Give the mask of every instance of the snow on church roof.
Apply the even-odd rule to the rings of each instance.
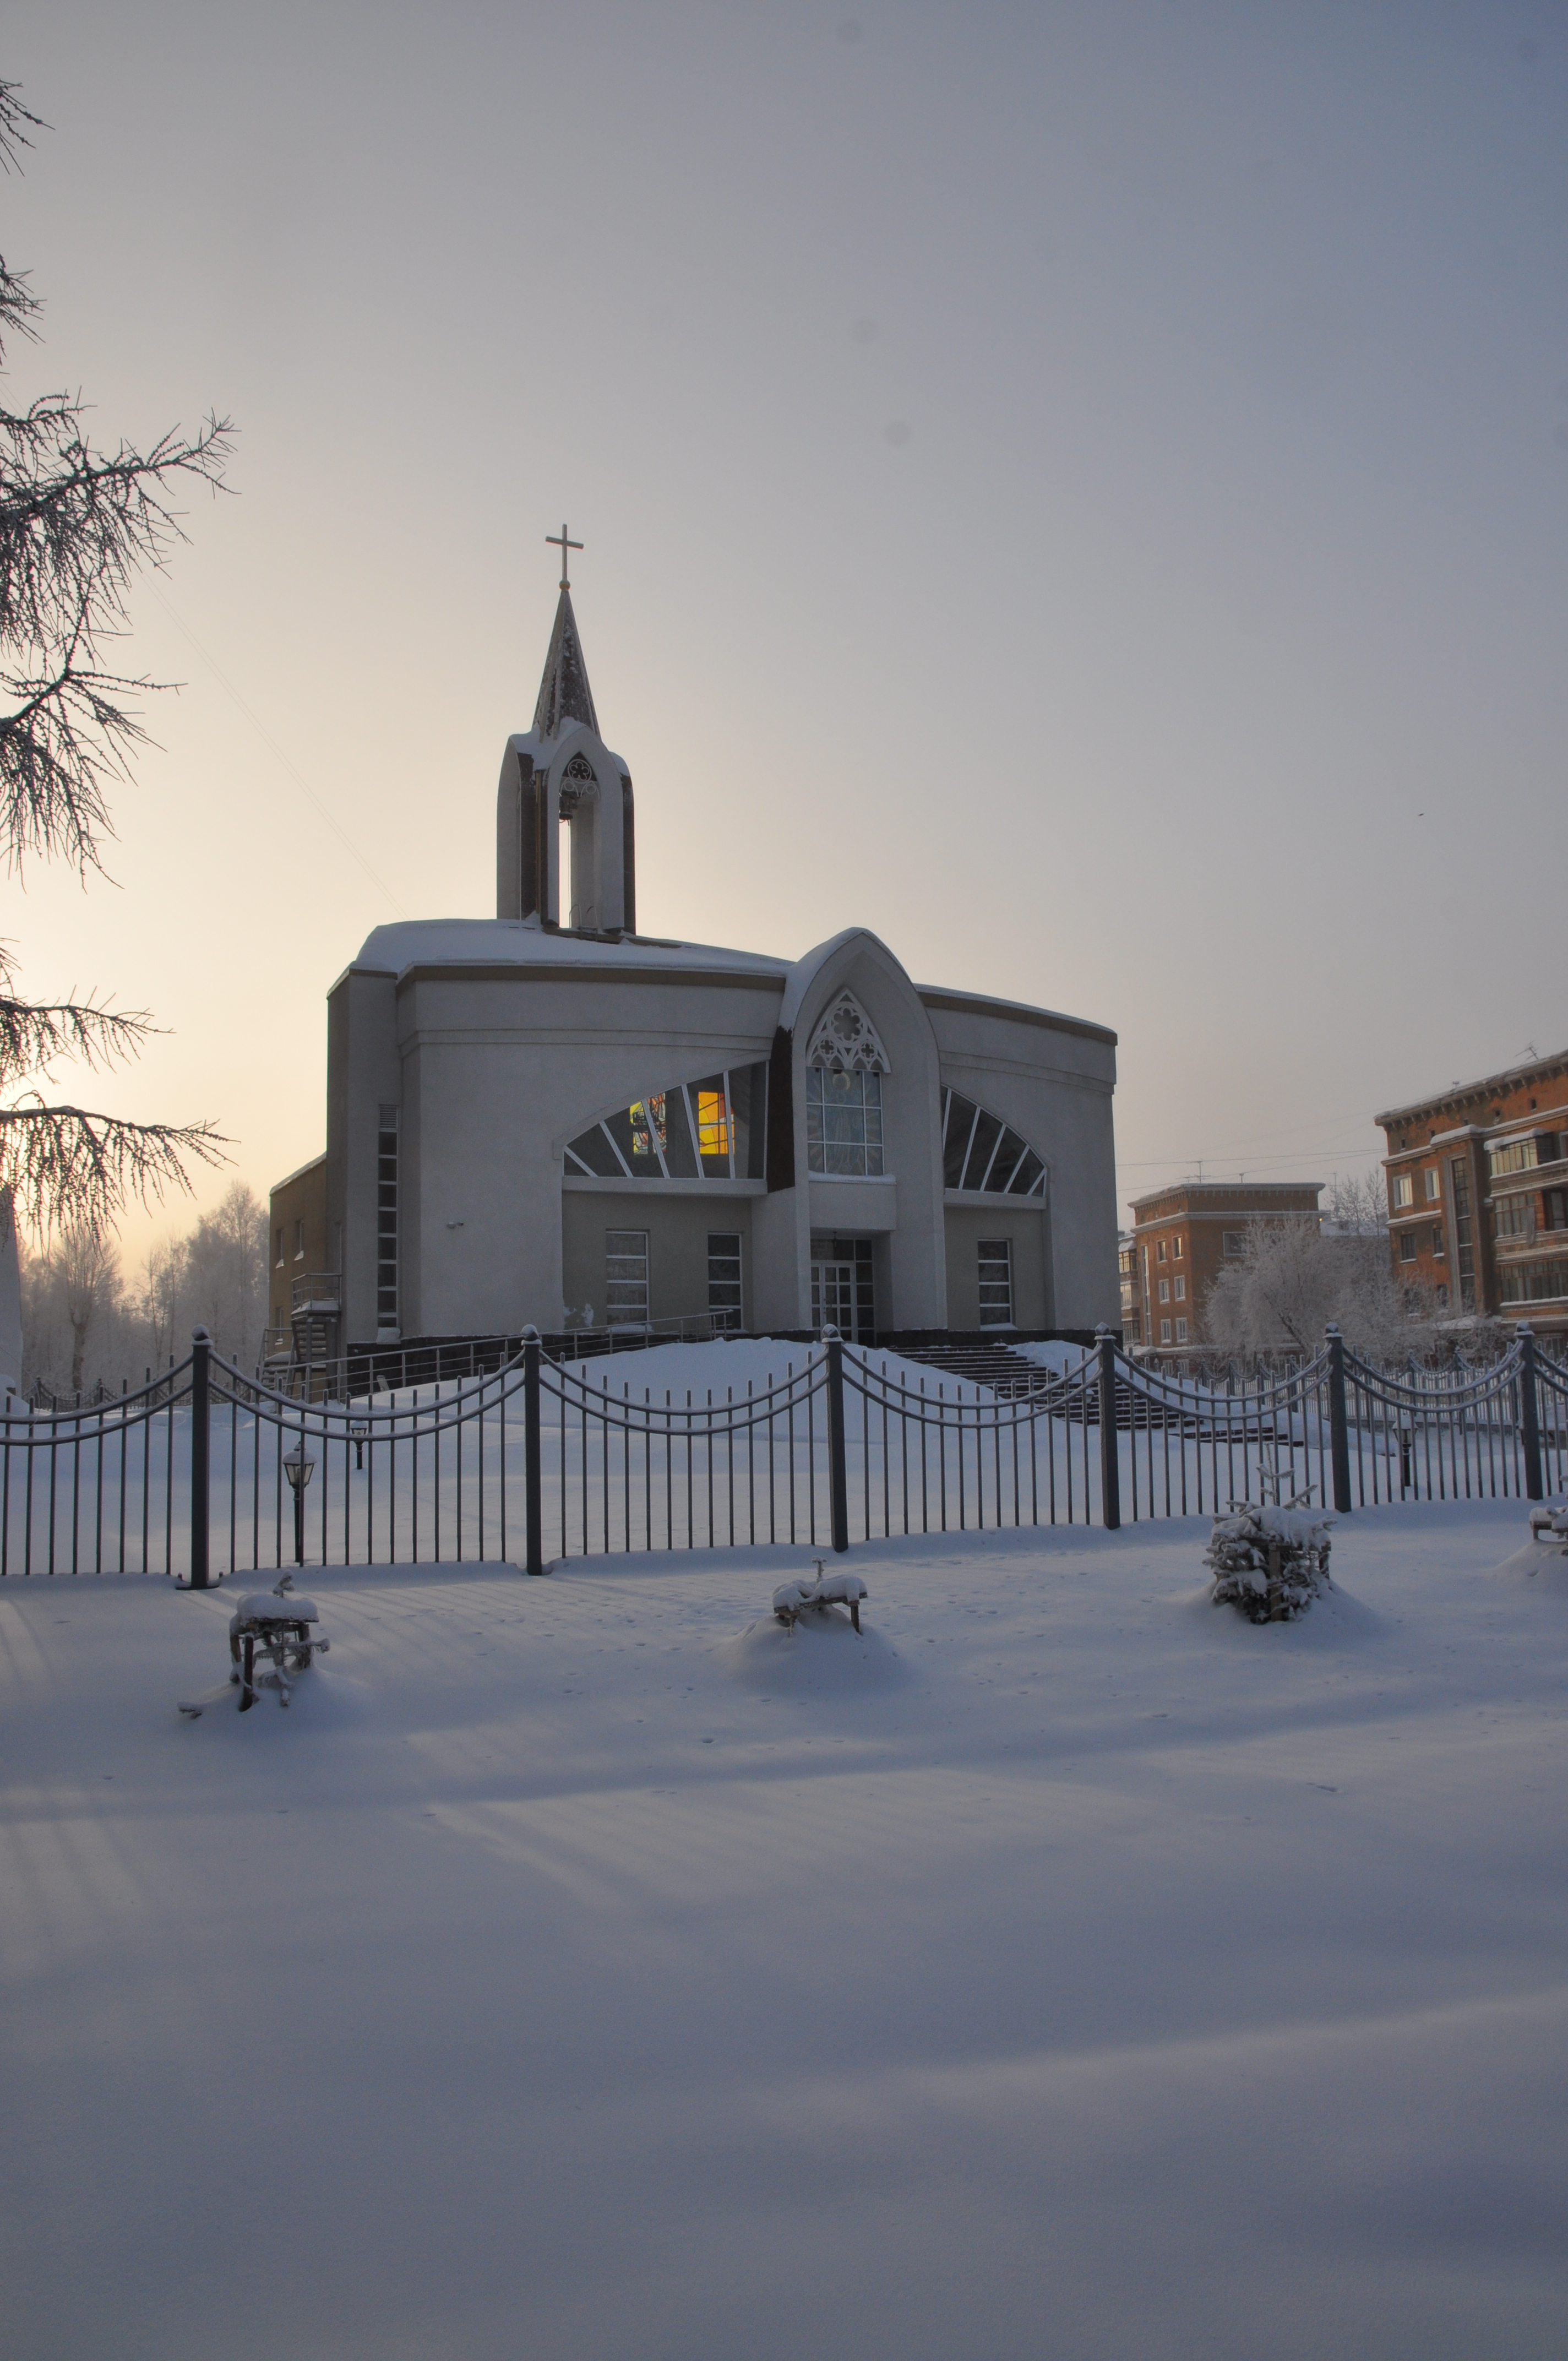
[[[449,965],[588,966],[624,965],[628,968],[756,973],[784,987],[793,962],[741,950],[641,936],[616,939],[543,928],[521,919],[448,919],[389,923],[372,930],[353,964],[356,970],[401,975],[413,967]]]

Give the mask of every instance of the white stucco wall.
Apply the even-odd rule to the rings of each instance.
[[[788,1026],[795,1185],[749,1194],[748,1314],[754,1326],[800,1328],[809,1323],[809,1246],[812,1229],[853,1230],[879,1237],[879,1325],[935,1330],[948,1324],[948,1234],[939,1139],[942,1087],[956,1088],[1012,1125],[1047,1163],[1049,1204],[1019,1216],[1037,1226],[1047,1324],[1082,1328],[1118,1318],[1113,1133],[1113,1041],[1101,1027],[914,984],[893,954],[872,935],[854,929],[794,964],[707,947],[590,940],[503,921],[450,921],[378,929],[332,995],[329,1032],[329,1217],[344,1222],[346,1334],[356,1341],[375,1334],[375,1132],[378,1103],[401,1104],[400,1323],[405,1335],[556,1329],[567,1292],[563,1264],[563,1149],[573,1136],[652,1091],[770,1057],[780,1021]],[[887,1180],[859,1181],[808,1174],[805,1052],[817,1021],[842,989],[851,990],[880,1034],[892,1067],[883,1087]],[[711,1226],[723,1227],[723,1191],[713,1190]]]

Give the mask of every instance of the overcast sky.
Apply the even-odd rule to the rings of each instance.
[[[36,993],[100,984],[170,1028],[134,1075],[97,1097],[127,1113],[216,1119],[258,1191],[324,1145],[324,993],[379,921],[494,912],[494,789],[507,732],[529,726],[553,610],[561,518],[585,542],[574,590],[602,728],[636,780],[642,927],[793,957],[852,922],[878,932],[919,979],[1053,1005],[1116,1028],[1122,1198],[1186,1172],[1323,1179],[1376,1157],[1376,1110],[1568,1042],[1563,767],[1568,553],[1568,16],[1561,5],[147,5],[59,0],[10,16],[0,70],[52,126],[1,193],[4,252],[47,300],[43,347],[14,352],[9,397],[80,386],[111,439],[226,411],[241,429],[230,500],[192,503],[189,546],[136,602],[126,667],[181,682],[118,804],[112,886],[32,872],[5,917]]]

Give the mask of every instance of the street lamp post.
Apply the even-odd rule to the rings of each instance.
[[[304,1453],[302,1439],[291,1453],[285,1455],[282,1464],[293,1495],[294,1517],[295,1564],[302,1566],[304,1560],[304,1492],[314,1471],[315,1460]]]

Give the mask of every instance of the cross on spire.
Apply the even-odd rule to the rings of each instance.
[[[546,536],[547,544],[561,546],[563,554],[562,559],[563,572],[559,588],[564,591],[569,589],[569,552],[574,549],[581,549],[584,545],[581,542],[569,540],[567,524],[564,522],[561,536]]]

